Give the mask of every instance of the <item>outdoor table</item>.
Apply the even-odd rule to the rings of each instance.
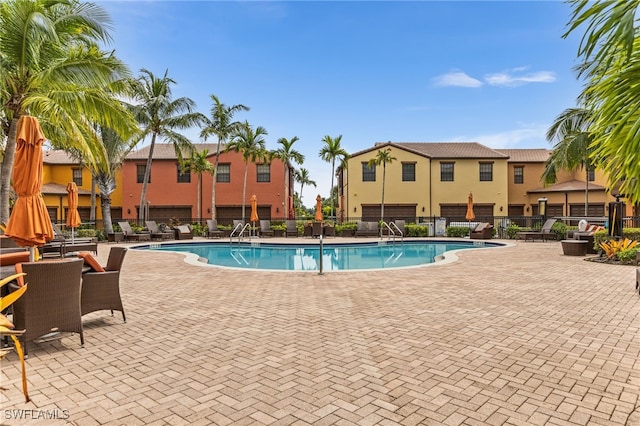
[[[562,240],[561,242],[564,255],[575,256],[586,256],[589,242],[585,240],[575,240],[569,239],[571,240]]]

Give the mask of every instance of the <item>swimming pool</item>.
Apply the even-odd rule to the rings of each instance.
[[[319,244],[281,244],[253,241],[240,243],[216,242],[151,244],[137,247],[139,249],[191,253],[210,265],[255,270],[303,271],[319,271],[320,259],[320,251]],[[498,247],[504,244],[481,241],[438,241],[432,240],[427,242],[421,241],[390,242],[382,241],[367,243],[340,243],[323,245],[322,271],[331,271],[385,269],[413,267],[433,263],[442,257],[445,253],[464,249]]]

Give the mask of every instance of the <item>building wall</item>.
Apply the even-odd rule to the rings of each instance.
[[[417,204],[417,211],[421,211],[421,207],[429,208],[429,188],[428,184],[430,171],[428,158],[394,147],[390,147],[390,155],[397,159],[386,165],[385,204],[401,204],[408,203]],[[377,155],[376,149],[348,159],[347,173],[349,186],[346,195],[347,202],[345,209],[349,216],[359,217],[362,212],[362,205],[373,204],[381,204],[382,197],[383,169],[382,165],[376,167],[376,180],[372,182],[362,182],[362,163],[366,163]],[[402,162],[415,162],[416,181],[402,181]]]
[[[433,215],[437,216],[441,214],[440,209],[440,204],[457,204],[466,205],[469,193],[473,194],[473,204],[494,205],[494,215],[506,214],[508,202],[507,163],[506,159],[489,159],[485,160],[460,158],[451,159],[436,159],[431,161],[432,180],[431,184],[432,192],[432,209]],[[479,172],[479,162],[493,162],[493,181],[480,181]],[[454,182],[441,182],[441,162],[454,162]],[[499,211],[501,206],[503,210]]]
[[[195,218],[200,216],[197,211],[197,174],[191,173],[191,183],[177,183],[177,160],[154,159],[152,163],[151,180],[148,185],[146,198],[150,203],[152,208],[156,206],[191,206],[191,217]],[[273,160],[270,169],[270,182],[257,182],[257,168],[255,163],[248,162],[245,206],[247,219],[250,213],[250,198],[255,193],[259,207],[268,207],[272,218],[280,218],[284,215],[282,204],[285,198],[284,189],[284,164],[279,160]],[[245,166],[241,153],[230,152],[220,154],[220,163],[230,163],[230,182],[218,182],[216,186],[216,204],[219,208],[223,206],[242,206],[242,200]],[[137,219],[137,207],[140,203],[142,183],[137,183],[136,166],[146,164],[146,160],[126,160],[122,171],[123,219]],[[202,218],[211,217],[212,193],[212,176],[207,173],[202,175]],[[208,161],[215,163],[215,156],[210,156]]]

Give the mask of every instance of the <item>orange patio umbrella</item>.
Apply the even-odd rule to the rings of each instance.
[[[259,220],[257,208],[257,198],[255,194],[250,198],[251,204],[251,213],[250,220],[251,222],[255,222]]]
[[[67,185],[68,199],[68,208],[66,220],[66,226],[71,227],[72,231],[72,243],[74,243],[74,228],[81,226],[81,220],[80,216],[78,212],[78,190],[77,186],[75,182],[71,182]]]
[[[43,155],[42,148],[45,138],[38,121],[35,117],[27,116],[20,116],[17,126],[17,138],[14,165],[12,174],[13,186],[18,196],[7,225],[5,234],[13,239],[18,245],[32,247],[42,245],[54,237],[54,233],[49,215],[41,193],[43,180]],[[34,260],[34,250],[31,250],[31,260]]]
[[[322,200],[320,195],[318,195],[316,199],[316,206],[315,217],[315,221],[321,221],[323,220],[322,207]]]
[[[473,209],[473,197],[472,193],[469,193],[468,200],[466,216],[465,215],[466,220],[470,221],[475,220],[475,215]]]

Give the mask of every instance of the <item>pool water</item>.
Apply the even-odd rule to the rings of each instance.
[[[306,271],[319,271],[320,259],[320,249],[318,244],[280,244],[257,242],[243,243],[223,243],[209,242],[205,243],[157,244],[142,246],[138,248],[162,251],[192,253],[203,259],[209,264],[224,267],[259,270]],[[394,242],[381,241],[374,243],[342,244],[323,244],[322,271],[334,271],[403,268],[433,263],[446,252],[465,249],[496,247],[502,244],[480,241],[468,242],[464,241]]]

